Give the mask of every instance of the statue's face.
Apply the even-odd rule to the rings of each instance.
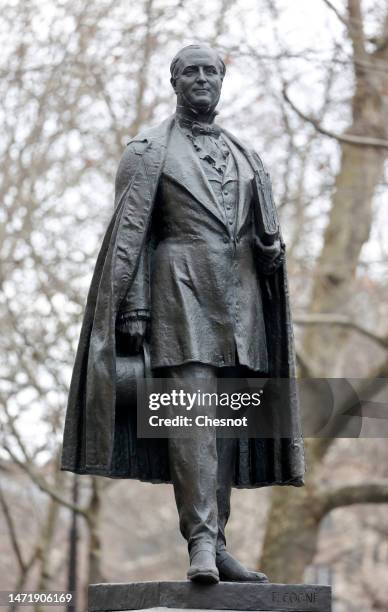
[[[210,49],[205,48],[201,49],[191,49],[183,53],[180,59],[178,76],[171,81],[177,96],[178,105],[194,108],[198,113],[206,113],[215,108],[220,97],[222,82],[222,78],[221,67],[216,53]]]

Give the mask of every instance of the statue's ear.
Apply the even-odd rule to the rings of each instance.
[[[170,82],[175,92],[176,92],[176,78],[172,77],[170,78]]]

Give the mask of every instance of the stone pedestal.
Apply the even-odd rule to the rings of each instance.
[[[161,612],[169,608],[177,610],[210,610],[214,611],[229,610],[233,611],[298,612],[331,612],[331,588],[327,586],[309,585],[262,584],[254,583],[232,583],[222,582],[216,585],[201,585],[183,581],[181,582],[148,582],[108,584],[98,584],[89,586],[89,612],[127,612],[131,610],[141,611],[146,609]]]

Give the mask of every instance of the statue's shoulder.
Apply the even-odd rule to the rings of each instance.
[[[142,129],[139,133],[128,141],[126,150],[123,154],[129,157],[132,155],[141,155],[146,152],[150,144],[154,146],[165,146],[175,118],[173,116],[166,119],[161,123],[155,126]]]
[[[174,118],[170,117],[158,125],[143,130],[129,140],[120,160],[116,176],[116,194],[122,192],[134,174],[138,166],[141,156],[146,160],[148,153],[154,153],[156,149],[167,145],[168,137],[172,127]]]
[[[258,170],[264,172],[268,175],[268,171],[261,155],[260,156],[256,149],[250,149],[250,153],[254,163],[255,163]]]
[[[133,137],[128,143],[121,157],[117,170],[115,182],[115,186],[116,198],[123,192],[135,173],[142,155],[143,155],[148,145],[147,140],[140,137]]]

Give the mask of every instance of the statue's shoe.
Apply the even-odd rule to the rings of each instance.
[[[187,576],[189,580],[205,584],[214,584],[219,582],[219,572],[216,566],[214,553],[207,550],[198,550],[190,554],[190,567],[187,573]]]
[[[249,570],[225,550],[221,550],[216,552],[216,565],[219,571],[220,579],[222,581],[255,582],[268,583],[269,581],[268,577],[263,573]]]

